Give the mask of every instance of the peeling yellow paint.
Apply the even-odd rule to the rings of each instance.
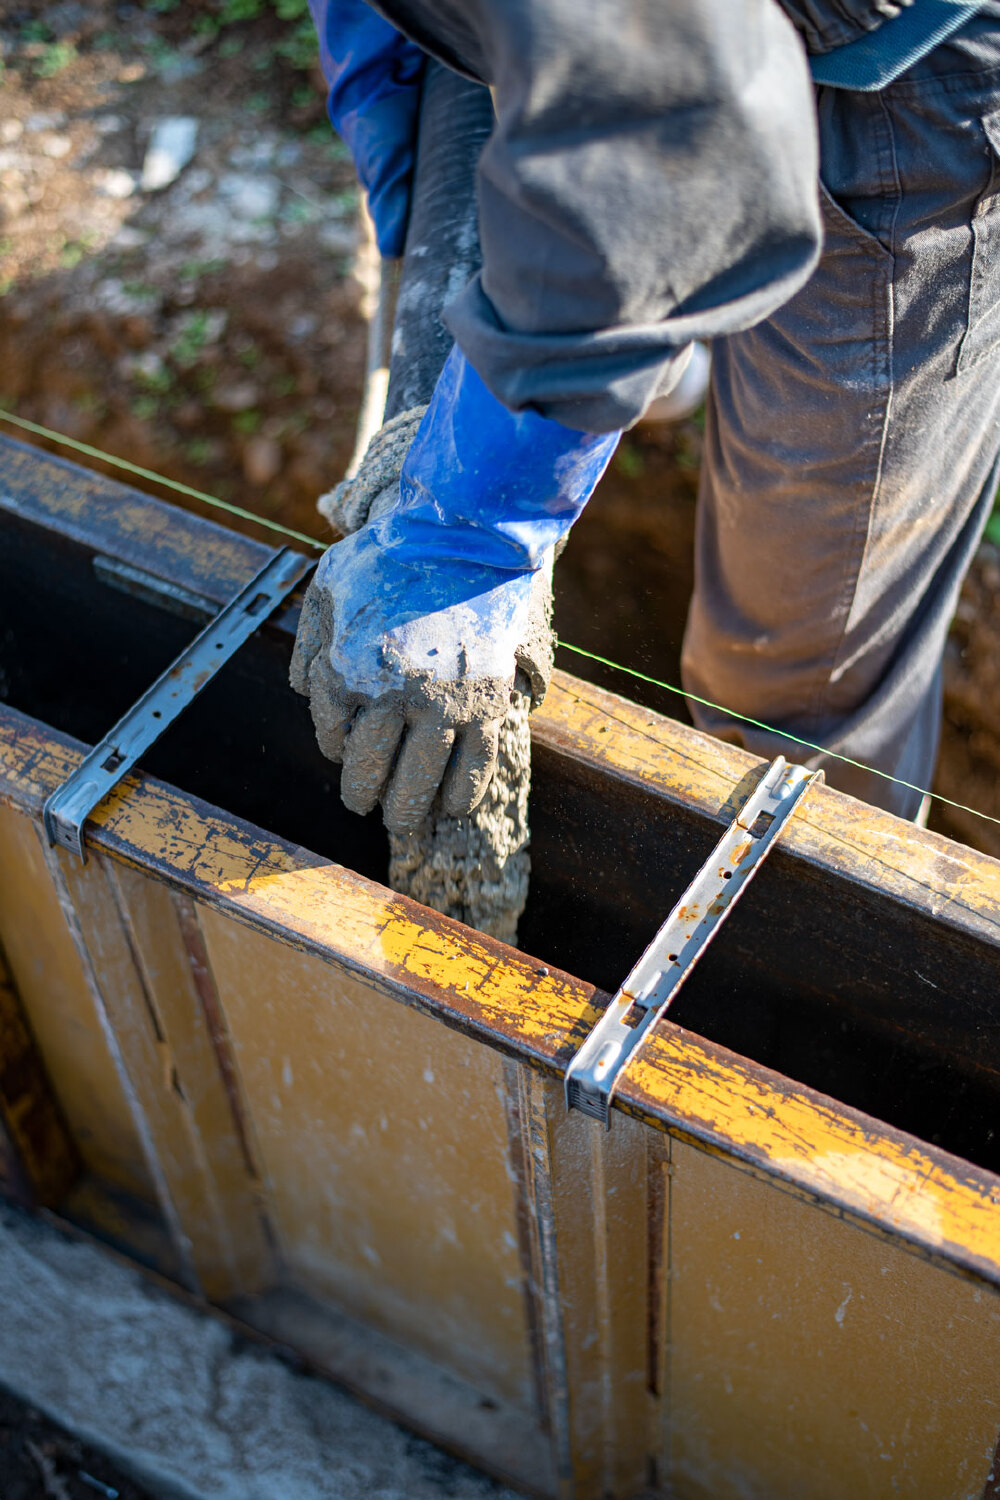
[[[654,1100],[671,1119],[726,1141],[734,1152],[763,1165],[784,1179],[851,1212],[871,1219],[881,1227],[946,1252],[959,1246],[987,1265],[1000,1266],[1000,1180],[984,1173],[963,1177],[919,1142],[887,1130],[874,1121],[861,1121],[849,1112],[787,1084],[769,1085],[734,1058],[724,1064],[694,1038],[663,1027],[636,1062],[623,1093],[628,1099]]]
[[[1000,862],[825,786],[810,790],[808,805],[796,813],[781,836],[784,849],[887,892],[915,894],[937,914],[945,914],[953,902],[995,926],[1000,941]],[[542,708],[533,717],[533,738],[556,749],[562,746],[599,759],[607,769],[713,816],[719,816],[740,781],[761,764],[756,756],[557,671]]]

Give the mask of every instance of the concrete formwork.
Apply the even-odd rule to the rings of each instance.
[[[755,759],[560,673],[535,724],[534,881],[520,952],[416,905],[378,882],[386,851],[377,823],[344,813],[284,676],[296,610],[269,623],[148,760],[96,814],[85,868],[44,841],[41,804],[97,738],[194,630],[191,620],[234,593],[269,550],[59,461],[2,443],[0,587],[8,704],[0,707],[0,940],[6,957],[0,1077],[8,1182],[304,1357],[391,1413],[526,1491],[585,1500],[638,1497],[955,1497],[992,1496],[1000,1406],[1000,1186],[996,1141],[1000,863],[815,787],[731,923],[619,1091],[611,1133],[564,1109],[560,1074],[607,998],[760,769]]]

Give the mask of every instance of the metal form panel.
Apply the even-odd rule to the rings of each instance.
[[[1000,1416],[1000,1180],[665,1023],[624,1085],[615,1132],[564,1109],[560,1073],[604,998],[570,975],[550,969],[146,777],[132,778],[98,815],[90,865],[36,863],[26,884],[61,882],[85,1016],[97,983],[118,1071],[179,1264],[212,1296],[456,1449],[538,1493],[588,1500],[666,1492],[679,1497],[901,1495],[949,1500],[986,1494]],[[0,790],[7,826],[37,841],[43,799],[82,752],[38,724],[5,710],[0,713]]]
[[[664,1465],[679,1500],[741,1500],[746,1494],[868,1500],[887,1496],[987,1498],[1000,1423],[1000,1298],[995,1291],[943,1273],[940,1269],[837,1218],[817,1213],[813,1205],[682,1143],[674,1143],[669,1197],[670,1350],[667,1359],[668,1398],[664,1415]],[[830,1164],[839,1174],[867,1169],[858,1152]]]
[[[534,1393],[520,1278],[515,1201],[509,1175],[502,1057],[329,967],[311,954],[294,953],[217,911],[201,907],[197,912],[234,1056],[269,1217],[286,1277],[306,1293],[352,1310],[362,1321],[447,1366],[493,1399],[531,1410]]]

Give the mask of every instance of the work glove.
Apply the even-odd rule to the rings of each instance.
[[[351,810],[367,814],[381,799],[387,828],[399,834],[417,829],[441,792],[440,809],[448,816],[465,816],[480,802],[496,764],[497,739],[519,667],[537,704],[544,692],[552,647],[547,625],[532,608],[540,576],[597,484],[620,436],[579,433],[531,412],[513,414],[494,398],[458,349],[453,347],[403,466],[398,488],[362,526],[326,552],[307,591],[291,669],[292,686],[309,697],[320,749],[333,761],[342,762],[341,796]]]
[[[367,197],[379,251],[385,257],[400,257],[403,251],[407,223],[425,54],[362,0],[308,0],[319,39],[321,64],[329,87],[328,110],[332,124],[346,142]]]

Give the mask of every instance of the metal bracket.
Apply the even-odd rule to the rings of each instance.
[[[212,620],[81,763],[44,804],[43,817],[49,843],[61,845],[86,862],[83,827],[92,812],[294,588],[313,565],[312,560],[288,548],[282,548]]]
[[[797,803],[812,784],[823,779],[823,772],[811,772],[778,756],[681,897],[651,943],[568,1066],[564,1079],[567,1108],[578,1110],[610,1127],[610,1101],[627,1067],[663,1015],[767,855]]]

